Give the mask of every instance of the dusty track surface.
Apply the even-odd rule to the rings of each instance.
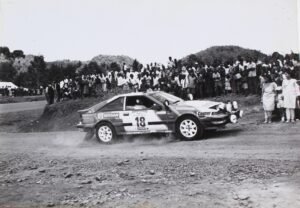
[[[84,134],[80,132],[20,133],[0,133],[0,207],[77,207],[81,206],[96,207],[228,207],[300,207],[300,123],[292,124],[285,124],[276,123],[269,125],[255,125],[247,130],[244,124],[218,132],[208,134],[204,140],[189,142],[176,141],[173,136],[159,138],[149,137],[140,138],[136,137],[121,141],[113,145],[101,145],[95,139],[84,141]]]

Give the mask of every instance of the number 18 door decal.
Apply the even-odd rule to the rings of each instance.
[[[143,110],[139,111],[127,111],[121,114],[122,116],[121,118],[123,123],[127,124],[125,125],[124,126],[125,132],[146,132],[167,131],[168,129],[167,125],[163,122],[161,118],[158,116],[154,110]],[[126,116],[123,115],[126,114]]]
[[[135,118],[137,127],[138,129],[142,129],[145,128],[146,124],[145,117],[141,116],[139,117],[137,117]]]
[[[146,121],[147,115],[147,111],[143,111],[139,112],[132,112],[132,117],[134,121],[133,122],[133,126],[135,126],[136,130],[146,130],[148,129],[147,120]]]

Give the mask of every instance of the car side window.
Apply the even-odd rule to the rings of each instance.
[[[118,98],[115,100],[111,102],[106,104],[106,105],[101,108],[101,111],[123,111],[124,97],[119,97],[121,98]]]
[[[150,99],[144,96],[128,96],[126,99],[126,110],[145,110],[150,109],[157,104]]]

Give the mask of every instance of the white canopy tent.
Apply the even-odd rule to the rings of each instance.
[[[17,89],[19,87],[14,84],[15,83],[10,82],[6,82],[0,81],[0,89],[7,88],[13,89]]]

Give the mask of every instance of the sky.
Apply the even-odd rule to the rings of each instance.
[[[99,54],[110,55],[127,55],[137,59],[143,63],[157,62],[165,63],[170,55],[175,58],[181,58],[192,53],[198,52],[212,46],[221,45],[235,45],[258,50],[268,54],[277,51],[281,53],[298,52],[300,47],[298,30],[300,19],[297,15],[297,0],[0,0],[0,46],[7,46],[12,50],[21,49],[27,54],[44,55],[46,61],[50,61],[66,59],[86,61]]]

